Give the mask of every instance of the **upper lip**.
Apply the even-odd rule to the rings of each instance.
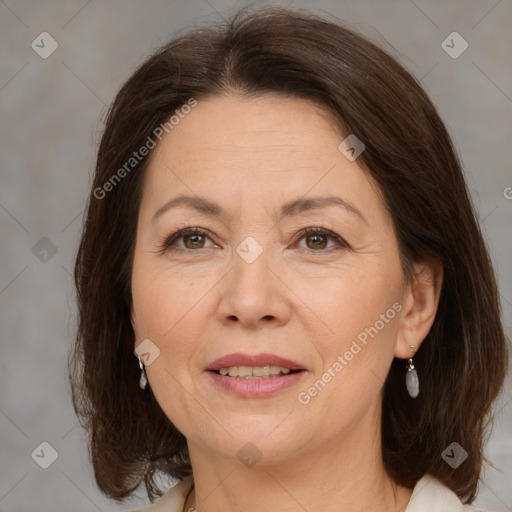
[[[233,353],[217,359],[207,366],[206,370],[211,371],[217,371],[223,368],[228,368],[234,366],[241,366],[260,367],[268,365],[273,366],[278,366],[292,370],[302,370],[305,368],[298,363],[293,361],[273,354],[263,353],[253,355],[238,353]]]

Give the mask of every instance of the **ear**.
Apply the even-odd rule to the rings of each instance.
[[[419,350],[422,343],[428,334],[434,322],[440,298],[443,280],[443,267],[440,261],[436,260],[429,261],[414,265],[414,272],[411,281],[407,284],[402,301],[403,309],[400,316],[397,339],[394,352],[395,357],[402,359],[407,359],[413,356],[414,352]],[[412,351],[411,346],[416,347]]]

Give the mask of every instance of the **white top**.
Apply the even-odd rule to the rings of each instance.
[[[474,506],[468,505],[463,505],[455,493],[437,479],[432,476],[427,474],[418,481],[413,490],[408,506],[404,512],[485,512],[484,510]],[[193,480],[193,476],[189,476],[181,481],[171,488],[159,499],[152,504],[132,512],[182,512],[187,495],[191,488]]]

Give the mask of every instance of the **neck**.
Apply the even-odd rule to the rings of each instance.
[[[251,467],[246,467],[237,459],[227,459],[189,442],[189,447],[194,477],[194,487],[185,504],[184,511],[188,511],[192,508],[200,512],[233,512],[243,510],[247,512],[300,512],[307,511],[338,512],[345,509],[354,512],[372,511],[387,512],[404,511],[413,491],[395,484],[387,475],[382,464],[380,430],[380,411],[370,411],[349,433],[322,445],[321,449],[312,442],[310,450],[303,446],[298,454],[278,462],[258,463]]]

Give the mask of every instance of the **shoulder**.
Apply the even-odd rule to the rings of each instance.
[[[129,512],[182,512],[185,503],[186,497],[192,486],[194,477],[190,476],[183,479],[172,487],[156,501],[150,505]]]
[[[431,475],[426,474],[416,484],[405,512],[490,512],[473,505],[464,505],[455,493],[440,481]]]

